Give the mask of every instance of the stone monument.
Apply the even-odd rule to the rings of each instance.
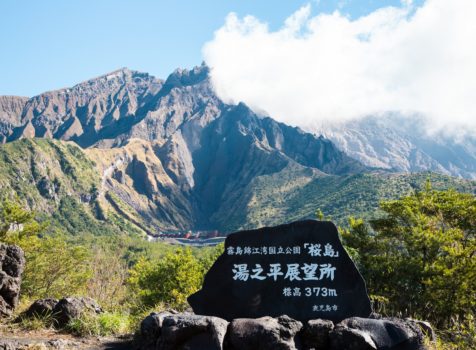
[[[368,317],[371,312],[370,301],[366,291],[365,282],[341,243],[336,226],[331,222],[306,220],[283,225],[233,233],[226,238],[224,252],[217,260],[206,275],[202,289],[189,297],[188,301],[196,314],[214,316],[229,320],[240,318],[257,318],[265,316],[277,317],[284,314],[296,320],[325,319],[338,322],[350,317]]]

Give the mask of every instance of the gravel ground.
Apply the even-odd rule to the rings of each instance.
[[[36,350],[58,349],[65,350],[94,350],[92,349],[104,350],[108,349],[113,350],[132,350],[132,335],[121,337],[89,337],[85,338],[77,337],[59,332],[54,330],[48,330],[26,331],[15,327],[0,325],[0,350],[21,350],[25,349]]]

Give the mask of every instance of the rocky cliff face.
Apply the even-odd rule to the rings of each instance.
[[[30,98],[0,96],[0,142],[10,142],[0,148],[4,162],[0,164],[0,189],[22,193],[31,207],[57,216],[63,226],[69,227],[67,223],[76,220],[70,229],[74,231],[88,227],[105,227],[97,221],[120,217],[137,229],[146,233],[190,229],[220,229],[226,231],[279,223],[311,216],[318,207],[333,209],[325,213],[346,216],[354,198],[363,198],[383,187],[368,185],[380,178],[385,185],[396,180],[378,175],[367,178],[353,175],[371,171],[364,163],[373,167],[411,171],[429,169],[454,174],[446,169],[460,169],[462,177],[475,171],[464,165],[472,161],[471,155],[453,148],[454,155],[444,167],[436,158],[435,152],[445,156],[444,147],[439,152],[414,137],[410,143],[399,131],[385,130],[386,124],[370,127],[350,128],[340,134],[332,128],[323,131],[357,161],[337,148],[331,140],[277,122],[269,117],[257,115],[244,104],[227,105],[217,97],[210,83],[208,66],[203,65],[190,70],[177,70],[163,81],[144,73],[123,69],[81,83],[73,87],[49,92]],[[84,210],[83,219],[77,221],[71,213]],[[74,147],[65,141],[73,141],[84,149]],[[379,198],[377,194],[371,201],[374,207]],[[91,224],[82,225],[86,216]],[[46,139],[29,141],[33,137]],[[411,182],[413,178],[405,178],[405,182]]]
[[[116,135],[127,129],[139,119],[145,115],[148,105],[162,87],[163,82],[147,74],[131,71],[124,68],[103,76],[82,83],[70,88],[47,92],[24,101],[23,109],[18,108],[15,113],[17,123],[11,128],[2,132],[2,136],[9,141],[25,137],[45,137],[75,141],[82,146],[89,146],[102,139]],[[0,119],[4,120],[6,115],[1,109]]]
[[[241,215],[241,219],[233,220],[246,222],[244,211],[255,196],[255,182],[264,176],[291,171],[299,181],[304,177],[309,180],[318,176],[326,176],[325,172],[336,174],[348,174],[360,172],[366,169],[361,164],[342,153],[328,140],[317,138],[296,128],[292,128],[268,118],[260,118],[244,105],[227,107],[206,124],[196,126],[199,118],[186,121],[169,138],[150,141],[140,138],[130,138],[125,146],[108,149],[90,148],[84,151],[97,163],[104,175],[104,188],[125,202],[130,204],[151,222],[165,221],[176,228],[222,228],[233,216]]]
[[[21,117],[23,109],[28,101],[28,97],[6,96],[0,96],[0,142],[3,143],[7,141],[7,137],[11,134],[14,129],[22,126]]]
[[[254,181],[263,176],[296,169],[301,173],[306,170],[308,179],[326,174],[349,174],[362,172],[367,168],[340,151],[328,140],[279,123],[268,117],[258,116],[243,104],[227,105],[215,95],[208,76],[209,68],[203,65],[190,70],[177,70],[163,81],[146,74],[124,69],[87,81],[70,88],[49,92],[27,99],[3,97],[0,118],[8,126],[0,130],[2,141],[12,141],[24,138],[41,137],[75,142],[86,149],[86,155],[95,162],[101,181],[100,200],[121,211],[120,201],[129,207],[122,212],[141,227],[143,222],[159,229],[215,228],[222,226],[224,220],[243,211],[253,199]],[[132,208],[135,213],[130,216],[125,212]]]
[[[344,175],[329,175],[314,167],[303,165],[291,157],[265,145],[273,138],[265,138],[249,143],[243,141],[255,139],[253,135],[234,132],[231,126],[228,132],[214,138],[208,152],[195,152],[191,160],[172,149],[173,142],[161,143],[132,139],[124,146],[107,149],[94,148],[82,149],[73,142],[38,138],[19,140],[0,146],[0,193],[7,196],[15,195],[27,206],[49,220],[51,229],[57,228],[74,235],[90,234],[101,235],[113,235],[125,232],[148,234],[156,234],[159,230],[168,231],[191,229],[217,229],[224,232],[274,225],[289,221],[315,217],[315,210],[319,208],[339,223],[345,223],[349,215],[360,217],[375,211],[380,200],[396,198],[422,186],[430,175],[434,189],[454,188],[461,191],[474,192],[476,183],[446,176],[426,173],[418,174],[367,173]],[[192,162],[193,173],[189,176],[183,169],[186,162]],[[211,123],[209,133],[216,133],[218,124]],[[215,140],[226,138],[221,144]],[[241,162],[245,162],[247,167],[240,167]]]
[[[203,65],[192,70],[177,70],[164,82],[146,74],[124,69],[81,83],[71,88],[48,92],[29,99],[5,97],[0,101],[0,120],[10,122],[15,126],[0,133],[4,139],[10,141],[26,137],[43,137],[74,141],[83,147],[109,148],[125,146],[132,138],[157,143],[160,149],[159,153],[175,176],[184,176],[189,185],[193,185],[193,153],[198,150],[207,151],[201,142],[210,142],[209,137],[226,137],[226,133],[237,133],[248,136],[249,142],[260,144],[260,148],[277,151],[306,166],[317,168],[327,173],[343,173],[363,170],[362,166],[342,153],[327,140],[284,125],[269,118],[259,117],[243,104],[237,106],[225,105],[215,94],[208,77],[209,68]]]
[[[178,153],[181,165],[169,159],[167,164],[181,173],[189,184],[193,183],[192,153],[200,147],[202,131],[208,124],[228,113],[229,106],[225,105],[215,94],[208,78],[209,68],[203,65],[190,70],[177,70],[164,81],[146,74],[124,68],[79,84],[71,88],[47,92],[31,98],[8,96],[0,96],[0,142],[12,141],[20,138],[43,137],[74,141],[83,147],[109,148],[122,146],[134,138],[168,144],[160,153],[165,158],[165,149]],[[310,131],[326,138],[320,138],[324,143],[330,140],[349,156],[368,166],[403,172],[435,171],[444,174],[472,179],[476,179],[476,142],[475,137],[458,140],[440,135],[428,135],[425,126],[414,119],[410,120],[396,115],[382,117],[372,117],[339,125],[327,125]],[[319,158],[329,160],[323,172],[336,173],[336,168],[343,167],[342,159],[330,159],[338,153],[322,151]],[[276,140],[276,147],[280,148],[280,140]],[[302,136],[303,141],[311,136]]]
[[[211,123],[204,130],[201,137],[201,148],[194,152],[194,195],[202,200],[198,201],[200,216],[212,223],[219,221],[227,221],[233,213],[244,212],[240,206],[253,200],[255,191],[252,187],[255,181],[268,175],[291,171],[299,179],[301,169],[307,169],[309,178],[327,174],[337,174],[341,175],[360,172],[366,170],[361,164],[342,153],[330,142],[323,138],[317,138],[300,130],[275,121],[270,118],[260,118],[242,103],[224,111],[223,115]]]
[[[449,175],[472,179],[476,179],[476,138],[470,137],[459,139],[441,134],[429,133],[427,125],[423,121],[414,118],[410,119],[395,115],[389,115],[378,117],[369,117],[363,120],[353,121],[338,125],[329,125],[314,130],[318,135],[323,135],[334,142],[337,146],[347,154],[368,166],[392,170],[400,172],[411,172],[432,171]]]

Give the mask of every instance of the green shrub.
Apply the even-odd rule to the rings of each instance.
[[[342,231],[344,244],[354,250],[355,260],[367,283],[368,288],[378,312],[389,315],[406,316],[428,320],[439,329],[443,339],[449,341],[443,345],[450,350],[449,344],[458,343],[458,349],[475,349],[476,329],[474,320],[476,309],[476,195],[459,193],[453,190],[441,191],[433,190],[428,182],[425,190],[398,200],[383,202],[380,209],[386,214],[381,218],[367,222],[354,219],[350,219],[350,229]]]
[[[66,238],[61,232],[54,235],[41,238],[34,236],[25,240],[19,241],[19,245],[24,249],[27,262],[23,276],[22,289],[22,294],[32,299],[44,298],[48,297],[61,298],[68,295],[76,295],[83,294],[86,289],[87,283],[91,275],[91,267],[89,263],[90,254],[86,248],[80,245],[75,245],[68,243]]]
[[[17,243],[21,240],[34,236],[41,232],[45,229],[46,224],[40,224],[35,218],[35,213],[24,209],[17,201],[8,200],[4,200],[0,205],[0,242],[4,241],[8,243]]]
[[[163,258],[156,262],[151,262],[141,257],[137,263],[129,272],[128,284],[132,293],[137,296],[139,304],[144,306],[149,307],[161,302],[178,309],[184,309],[188,306],[186,298],[200,288],[203,279],[204,271],[203,265],[200,262],[192,253],[191,249],[188,248],[184,249],[179,249],[174,253],[169,253]]]

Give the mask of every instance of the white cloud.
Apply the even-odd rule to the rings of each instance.
[[[232,13],[227,16],[225,24],[203,48],[204,59],[211,68],[212,81],[219,96],[229,102],[243,101],[256,110],[264,110],[276,119],[290,124],[305,126],[327,122],[343,121],[394,110],[406,114],[421,114],[429,119],[433,128],[464,127],[467,132],[476,133],[476,0],[427,0],[420,8],[415,8],[409,0],[403,0],[401,8],[391,7],[382,8],[366,16],[353,20],[337,11],[331,14],[311,15],[311,5],[306,5],[290,16],[280,30],[270,31],[267,24],[252,16],[241,18]]]

